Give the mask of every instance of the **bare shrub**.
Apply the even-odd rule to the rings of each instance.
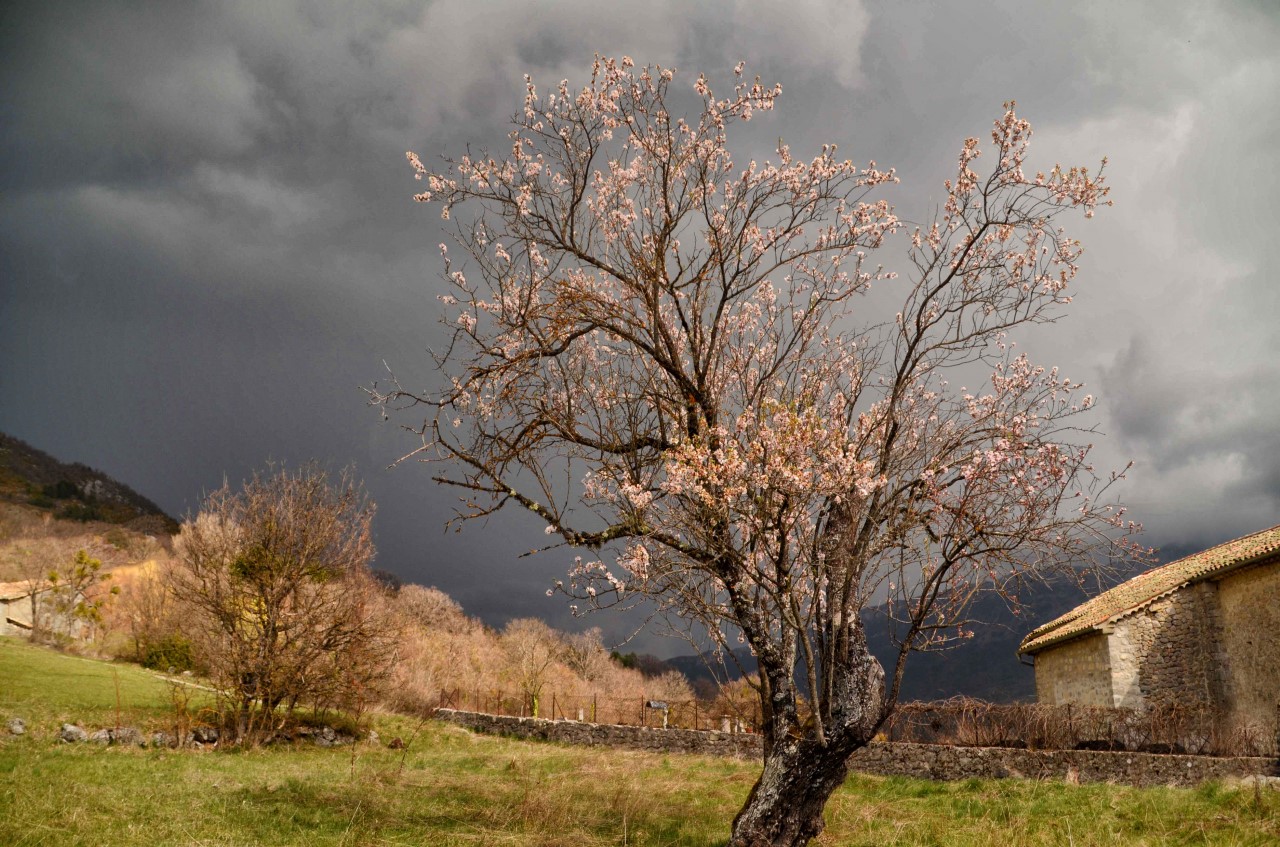
[[[1076,705],[996,704],[965,698],[955,698],[942,702],[900,704],[885,725],[884,732],[888,740],[966,746],[994,746],[1042,749],[1081,749],[1230,756],[1264,755],[1272,753],[1256,726],[1227,720],[1220,712],[1204,707],[1179,704],[1159,704],[1141,709],[1109,708]]]
[[[110,612],[113,627],[124,635],[124,643],[117,647],[117,655],[162,671],[171,668],[180,671],[197,669],[191,639],[182,632],[186,609],[172,587],[174,563],[164,550],[156,549],[153,556],[136,566],[123,568],[113,574],[121,593]]]
[[[187,626],[216,685],[225,692],[237,738],[256,738],[299,703],[340,707],[370,696],[389,663],[396,642],[380,593],[368,572],[374,550],[370,537],[371,506],[348,472],[334,485],[320,468],[310,464],[295,472],[280,469],[257,475],[238,492],[225,486],[209,496],[199,516],[185,523],[176,546],[180,566],[174,572],[174,588],[192,611]]]

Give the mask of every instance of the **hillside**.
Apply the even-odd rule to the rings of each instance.
[[[900,697],[902,701],[930,701],[962,696],[1000,703],[1031,701],[1035,699],[1034,670],[1020,661],[1016,651],[1023,637],[1040,622],[1053,619],[1084,601],[1087,596],[1072,579],[1062,578],[1045,584],[1029,586],[1021,598],[1023,604],[1015,615],[1004,599],[993,593],[980,594],[970,609],[974,636],[941,651],[916,653],[908,658]],[[891,638],[882,609],[873,609],[867,618],[869,644],[872,652],[886,666],[896,658],[897,650]]]
[[[150,500],[106,474],[79,463],[64,463],[14,437],[0,433],[0,583],[41,584],[51,569],[67,566],[82,549],[121,578],[130,568],[161,553],[179,525]]]
[[[153,534],[171,534],[177,531],[178,523],[157,505],[133,489],[102,472],[81,463],[65,463],[11,435],[0,433],[0,501],[30,506],[43,511],[58,519],[121,525],[136,531]]]

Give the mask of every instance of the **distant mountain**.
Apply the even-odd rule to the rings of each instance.
[[[1063,577],[1042,585],[1029,586],[1022,594],[1020,614],[1015,615],[1003,599],[992,593],[979,595],[970,610],[975,636],[943,651],[914,653],[908,658],[900,698],[902,702],[941,700],[960,695],[1002,703],[1034,700],[1034,670],[1020,661],[1016,651],[1022,639],[1031,629],[1068,611],[1089,597],[1071,578]],[[736,664],[726,658],[724,666],[705,656],[687,655],[666,659],[666,664],[682,671],[696,687],[708,687],[718,680],[735,680],[741,675]],[[882,606],[867,610],[865,618],[870,650],[888,671],[897,654]],[[747,648],[734,651],[737,663],[750,673],[757,665]]]
[[[981,593],[969,609],[974,636],[943,650],[913,653],[907,660],[900,697],[902,702],[939,700],[957,696],[965,696],[998,703],[1033,701],[1035,697],[1034,670],[1020,661],[1016,650],[1026,634],[1040,624],[1052,620],[1083,602],[1088,596],[1073,579],[1063,577],[1044,584],[1029,586],[1019,596],[1021,604],[1017,614],[1010,610],[1008,603],[995,593]],[[871,609],[866,619],[869,647],[888,671],[897,654],[897,647],[892,641],[883,608]]]
[[[698,695],[710,700],[714,695],[714,690],[719,683],[736,680],[742,676],[739,666],[748,673],[752,672],[758,667],[755,659],[748,648],[744,647],[734,651],[734,658],[724,657],[723,664],[707,654],[681,655],[664,660],[666,665],[680,671],[690,681]]]
[[[179,524],[157,505],[128,486],[97,470],[81,463],[65,463],[15,437],[0,432],[0,498],[46,510],[63,519],[121,524],[138,531],[154,534],[176,532]]]

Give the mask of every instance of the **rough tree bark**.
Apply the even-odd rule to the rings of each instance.
[[[868,652],[860,624],[839,672],[832,712],[822,741],[802,734],[787,718],[774,717],[761,728],[766,742],[762,772],[732,824],[731,847],[793,847],[806,844],[823,831],[825,824],[823,812],[830,797],[848,776],[850,756],[870,742],[884,719],[884,673],[879,662]]]

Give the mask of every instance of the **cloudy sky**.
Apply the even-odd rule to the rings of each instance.
[[[786,88],[776,112],[752,123],[744,145],[766,151],[781,135],[797,154],[834,141],[852,158],[896,167],[903,182],[890,196],[902,217],[918,221],[936,207],[964,136],[983,135],[1009,98],[1036,127],[1032,167],[1109,159],[1115,207],[1073,227],[1087,251],[1069,319],[1021,343],[1034,358],[1085,381],[1099,397],[1100,465],[1137,461],[1124,493],[1150,544],[1173,556],[1280,522],[1280,280],[1273,257],[1280,212],[1280,8],[1273,2],[845,2],[824,0],[627,3],[484,0],[329,2],[109,3],[7,2],[0,11],[0,428],[60,457],[100,467],[182,516],[225,478],[237,482],[269,459],[356,465],[378,505],[379,566],[445,590],[492,624],[530,613],[570,626],[561,603],[543,592],[567,564],[557,555],[515,560],[541,538],[539,523],[514,514],[455,536],[441,533],[454,495],[433,488],[423,467],[385,468],[413,442],[367,407],[360,387],[382,377],[384,360],[410,385],[432,383],[427,351],[437,339],[438,215],[410,200],[416,188],[404,151],[431,156],[501,141],[528,72],[545,84],[582,81],[594,52],[679,68],[676,85],[691,85],[700,70],[723,81],[737,62]],[[880,257],[891,270],[903,256]]]

